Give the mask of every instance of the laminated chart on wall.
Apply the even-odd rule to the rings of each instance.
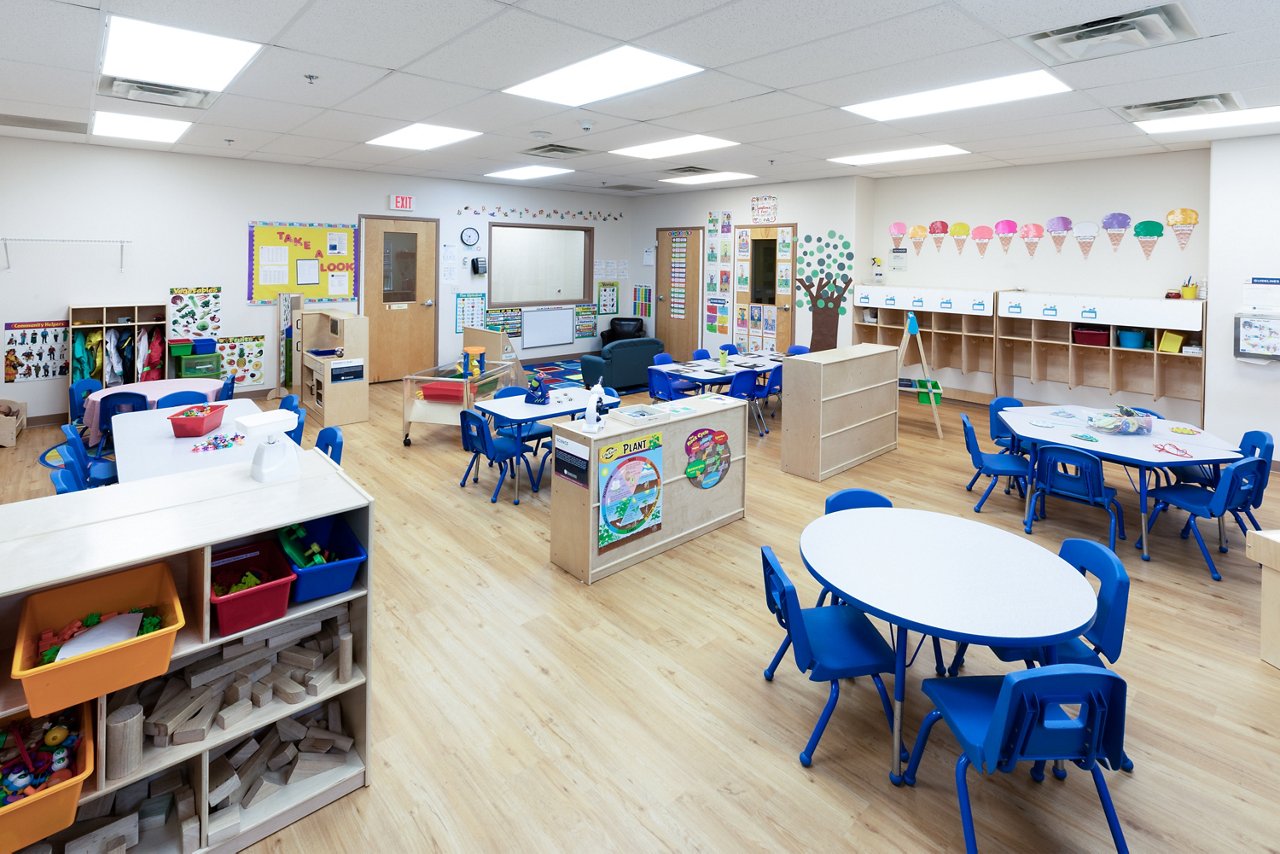
[[[465,327],[483,328],[485,323],[487,295],[483,293],[460,293],[455,295],[455,333],[462,333]]]
[[[671,231],[671,257],[669,311],[671,319],[681,319],[685,318],[688,262],[688,232],[684,230]]]
[[[791,227],[779,227],[777,230],[777,249],[776,258],[779,262],[792,260],[793,248],[793,231]]]
[[[792,265],[790,261],[785,262],[778,262],[776,270],[776,292],[779,294],[790,293],[792,286]]]
[[[221,360],[221,377],[233,376],[236,387],[255,386],[264,384],[264,370],[266,347],[266,337],[261,335],[218,338],[217,351]]]
[[[773,195],[760,195],[751,197],[752,224],[770,224],[776,222],[777,216],[777,198]]]
[[[69,322],[65,319],[48,321],[9,322],[4,324],[4,379],[6,383],[39,381],[66,377],[69,370]]]
[[[523,311],[519,308],[507,308],[503,309],[490,309],[485,312],[485,328],[506,333],[509,338],[517,338],[523,336]]]
[[[745,261],[750,259],[751,251],[751,234],[749,230],[745,229],[740,229],[737,234],[737,251],[736,256],[739,261]]]
[[[727,298],[716,297],[707,299],[705,323],[706,332],[715,334],[728,335],[730,331],[729,326],[729,307]]]
[[[633,312],[636,316],[643,317],[653,317],[653,285],[635,285],[633,289]]]
[[[738,305],[736,311],[735,330],[744,333],[749,329],[748,310],[748,306],[744,305]]]
[[[610,315],[615,315],[619,313],[619,297],[620,283],[616,281],[597,281],[598,294],[597,301],[599,315],[605,316]]]
[[[753,304],[749,306],[749,326],[750,330],[753,335],[761,333],[763,321],[763,313],[761,304]]]
[[[249,265],[248,302],[252,305],[272,305],[280,292],[301,293],[306,303],[346,301],[358,298],[359,248],[357,225],[343,224],[286,222],[251,222],[249,226]]]
[[[221,330],[221,286],[197,286],[197,287],[169,288],[170,297],[167,309],[167,338],[216,338]]]
[[[575,339],[594,338],[597,334],[597,306],[593,303],[587,304],[574,305]]]
[[[703,489],[710,489],[722,481],[730,468],[731,460],[731,453],[728,434],[724,431],[707,428],[698,428],[689,435],[685,443],[685,449],[689,459],[684,475],[696,486]]]
[[[762,331],[765,337],[770,337],[776,336],[778,311],[776,305],[762,305]]]
[[[603,552],[632,538],[659,530],[662,522],[662,476],[663,456],[662,433],[657,433],[603,446],[599,449],[598,481],[600,493],[597,550]]]
[[[736,292],[750,293],[750,264],[746,262],[738,262],[736,269]]]

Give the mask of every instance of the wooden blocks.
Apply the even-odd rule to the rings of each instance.
[[[172,744],[179,744],[196,742],[204,740],[207,736],[212,726],[214,718],[221,708],[223,699],[223,691],[212,690],[208,693],[206,702],[192,718],[172,733]]]
[[[261,776],[249,789],[241,803],[241,808],[250,808],[276,793],[281,787]]]
[[[244,667],[256,664],[263,659],[274,656],[274,651],[264,647],[253,650],[229,660],[223,660],[218,657],[212,657],[201,661],[187,667],[184,672],[189,687],[193,689],[208,684],[225,675],[232,674]]]
[[[173,797],[170,792],[149,798],[140,805],[138,813],[139,830],[146,830],[161,827],[165,824]]]
[[[137,812],[132,812],[126,816],[66,843],[64,850],[65,854],[100,854],[106,849],[107,843],[119,837],[123,838],[127,847],[135,846],[138,841],[139,824]]]
[[[246,676],[237,673],[235,677],[224,693],[224,699],[227,704],[232,705],[241,701],[247,701],[250,696],[250,691],[254,680],[250,679]]]
[[[177,767],[173,767],[152,779],[149,784],[149,795],[153,798],[176,792],[184,787],[181,769]]]
[[[332,746],[344,752],[349,752],[353,746],[354,740],[350,737],[338,732],[333,731],[313,726],[308,729],[307,734],[309,738],[313,739],[322,740],[330,742]]]
[[[298,749],[294,744],[288,743],[273,756],[268,761],[268,769],[272,771],[276,771],[290,764],[298,754]]]
[[[237,790],[240,784],[240,779],[235,769],[226,757],[222,757],[209,763],[209,787],[207,799],[210,806],[214,806]]]
[[[297,748],[300,753],[307,754],[322,754],[326,753],[334,746],[334,742],[328,739],[321,739],[308,736],[297,743]]]
[[[78,809],[75,818],[76,822],[105,817],[111,815],[115,800],[114,792],[81,804]]]
[[[273,695],[273,686],[271,682],[256,682],[251,689],[251,696],[252,704],[256,707],[261,707],[272,701]]]
[[[279,737],[275,730],[268,730],[264,736],[260,746],[246,762],[239,768],[237,772],[241,782],[236,791],[231,794],[232,804],[240,804],[250,788],[267,768],[267,764],[271,756],[276,752],[280,745]]]
[[[149,786],[147,780],[141,780],[123,787],[115,793],[114,814],[122,817],[135,812],[143,801],[148,797]]]
[[[338,681],[344,684],[350,681],[353,667],[353,635],[349,630],[339,634],[338,661]]]
[[[192,815],[186,818],[181,819],[181,854],[194,854],[200,847],[200,820],[198,815]]]
[[[312,670],[318,667],[323,660],[323,656],[316,650],[310,650],[295,646],[291,648],[279,651],[278,662],[294,667],[299,667],[305,670]]]
[[[179,821],[185,823],[186,820],[196,815],[195,798],[193,789],[189,786],[184,785],[181,788],[174,792],[175,804]]]
[[[342,766],[347,762],[344,754],[311,754],[299,753],[286,778],[289,785],[294,783]]]
[[[128,776],[136,770],[142,759],[144,722],[143,707],[136,703],[122,706],[109,714],[106,723],[106,778],[112,780]]]
[[[290,704],[301,703],[306,697],[308,690],[288,676],[281,673],[276,673],[272,676],[275,695]]]
[[[246,697],[224,708],[217,714],[216,721],[218,726],[223,729],[230,729],[251,712],[252,706],[246,691]]]
[[[225,808],[210,814],[208,826],[208,842],[211,847],[238,835],[240,828],[240,808],[238,804],[231,804]]]
[[[307,727],[290,717],[280,719],[276,723],[276,728],[281,740],[285,742],[296,742],[306,737],[307,733]]]
[[[233,768],[240,769],[243,764],[259,749],[260,745],[258,741],[254,738],[250,737],[231,752],[226,755],[227,760],[229,761]]]

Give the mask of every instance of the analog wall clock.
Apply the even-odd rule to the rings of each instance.
[[[479,238],[479,234],[478,230],[472,227],[467,227],[462,230],[460,237],[463,244],[467,246],[475,246],[478,242]]]

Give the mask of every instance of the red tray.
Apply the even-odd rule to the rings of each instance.
[[[178,438],[203,436],[216,429],[221,425],[226,404],[209,404],[189,407],[168,417],[171,424],[174,436]],[[201,412],[208,409],[207,414],[190,416],[186,413]]]

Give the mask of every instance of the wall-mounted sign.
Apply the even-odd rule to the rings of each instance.
[[[393,195],[388,196],[388,202],[389,210],[396,211],[408,211],[410,212],[414,210],[414,197],[411,195]]]

